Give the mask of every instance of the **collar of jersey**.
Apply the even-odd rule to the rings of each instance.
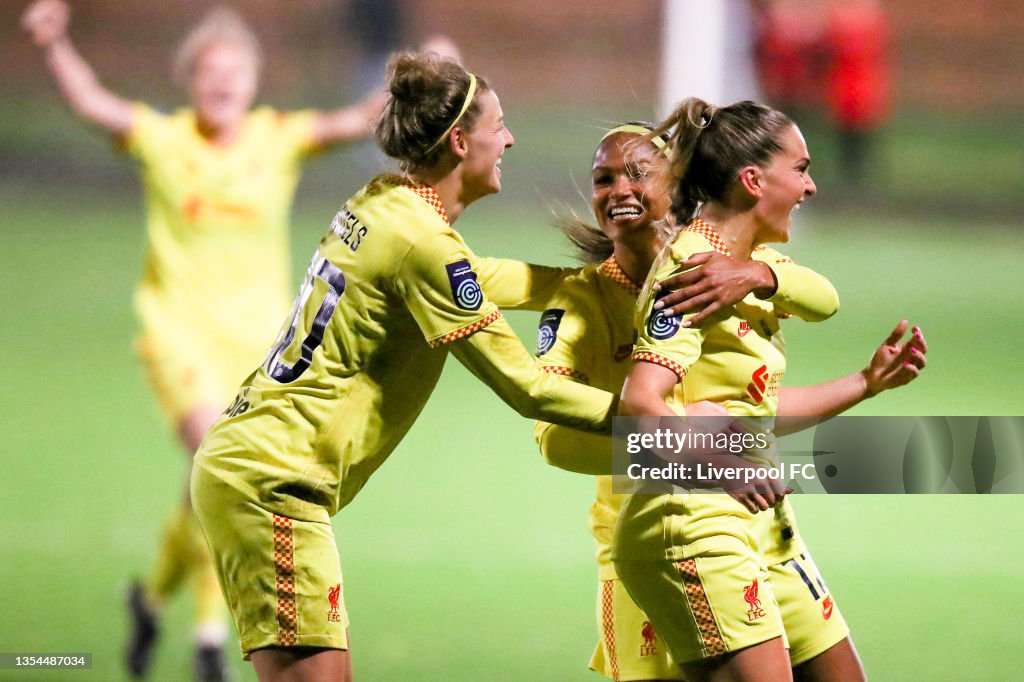
[[[731,256],[731,253],[718,233],[712,225],[701,218],[697,218],[681,230],[687,232],[694,232],[703,236],[708,240],[715,251],[727,256]]]
[[[632,295],[637,296],[640,294],[641,288],[629,279],[629,278],[621,268],[613,255],[604,261],[599,268],[599,272],[606,277],[619,285]]]
[[[439,196],[431,186],[424,184],[414,182],[407,178],[403,178],[400,185],[411,190],[421,198],[441,217],[445,224],[451,226],[447,213]]]

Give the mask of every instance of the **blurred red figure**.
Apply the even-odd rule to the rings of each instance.
[[[877,131],[887,122],[891,112],[892,75],[892,30],[887,14],[877,0],[751,0],[757,19],[757,56],[759,76],[767,98],[778,105],[797,112],[825,108],[838,139],[839,164],[845,178],[853,187],[862,186]]]
[[[848,178],[856,184],[862,184],[874,137],[878,129],[885,124],[891,113],[892,73],[891,25],[882,5],[874,0],[849,0],[832,4],[828,17],[825,41],[829,54],[825,93],[831,116],[839,133],[840,162]]]
[[[820,96],[821,69],[824,57],[821,53],[821,39],[825,28],[823,15],[805,2],[777,2],[770,0],[753,0],[751,4],[756,20],[755,32],[757,71],[766,97],[774,103],[790,110],[798,111],[816,107]]]

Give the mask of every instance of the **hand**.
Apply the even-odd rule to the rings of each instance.
[[[713,418],[728,417],[728,412],[724,407],[716,403],[704,400],[685,405],[686,420],[694,419],[691,426],[704,428],[709,433],[723,433],[729,436],[734,433],[741,435],[747,432],[736,420],[719,420]],[[710,417],[714,419],[703,420],[699,417]]]
[[[875,395],[885,390],[905,385],[919,376],[926,363],[927,343],[919,327],[913,327],[910,340],[905,343],[900,342],[908,327],[908,320],[902,319],[886,340],[878,348],[873,355],[868,367],[862,371],[870,395]]]
[[[656,284],[656,289],[671,291],[655,303],[655,309],[665,309],[669,315],[678,315],[699,310],[695,316],[683,321],[683,327],[697,326],[720,309],[736,304],[753,291],[760,297],[765,298],[773,293],[777,285],[774,274],[766,263],[754,260],[739,262],[732,258],[716,252],[702,252],[689,257],[681,265],[689,270]]]
[[[794,491],[781,481],[770,479],[755,479],[748,483],[741,481],[725,481],[723,486],[731,496],[742,504],[752,513],[769,509],[782,500],[784,496]],[[710,416],[714,417],[727,416],[726,408],[709,401],[700,401],[686,405],[686,417]],[[737,470],[762,468],[760,465],[737,459]],[[728,430],[743,433],[747,432],[735,422],[731,422]]]
[[[783,481],[769,478],[755,479],[747,483],[738,480],[735,486],[726,487],[727,492],[735,499],[745,506],[750,512],[755,514],[760,511],[765,511],[779,503],[788,494],[793,492],[792,488],[786,486]],[[760,466],[751,463],[751,467],[756,468]]]
[[[45,48],[66,37],[70,14],[68,5],[62,0],[37,0],[25,10],[22,16],[22,26],[36,46]]]

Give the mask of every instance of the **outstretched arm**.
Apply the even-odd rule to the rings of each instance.
[[[611,417],[615,414],[616,397],[604,391],[581,384],[542,370],[540,365],[526,350],[504,318],[498,318],[495,322],[451,344],[452,352],[460,362],[519,414],[528,418],[568,425],[585,430],[611,433]]]
[[[874,396],[883,391],[905,385],[919,376],[926,363],[927,344],[919,327],[913,327],[911,338],[906,343],[900,342],[908,328],[908,320],[902,319],[889,336],[876,350],[866,368],[858,372],[841,377],[825,383],[807,387],[780,387],[776,433],[782,435],[807,428],[826,418],[840,414],[866,399]]]
[[[535,429],[535,438],[546,461],[553,466],[572,472],[593,475],[609,475],[614,474],[612,464],[613,440],[609,435],[583,432],[569,427],[542,422],[537,422]],[[703,401],[685,406],[687,415],[692,417],[703,416],[719,417],[727,415],[725,409],[713,403]]]
[[[22,25],[36,45],[42,49],[48,66],[62,94],[76,115],[116,136],[122,136],[130,132],[133,122],[133,109],[130,102],[113,93],[101,84],[90,66],[76,50],[67,32],[70,12],[66,3],[61,0],[39,0],[27,8],[22,18]]]
[[[313,135],[315,144],[321,147],[328,147],[351,142],[368,137],[372,134],[376,121],[382,112],[387,100],[387,92],[383,89],[373,92],[357,104],[331,111],[320,113],[315,120]],[[433,52],[441,56],[460,61],[459,51],[455,44],[445,36],[435,35],[424,42],[420,49],[424,52]]]
[[[493,258],[479,258],[477,265],[479,284],[488,298],[501,308],[543,311],[549,307],[549,303],[567,276],[579,272],[579,268],[563,268],[537,265],[509,259]]]
[[[368,137],[372,134],[375,122],[383,110],[387,97],[387,93],[382,90],[373,92],[363,100],[353,105],[332,111],[319,113],[314,121],[313,136],[315,144],[321,147],[328,147],[351,142]]]

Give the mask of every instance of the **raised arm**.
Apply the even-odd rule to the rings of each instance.
[[[66,3],[61,0],[39,0],[27,8],[22,18],[22,24],[34,43],[42,49],[47,65],[63,96],[77,116],[116,136],[122,136],[130,132],[133,122],[133,109],[130,102],[113,93],[102,85],[89,65],[76,50],[67,32],[70,12]]]
[[[313,133],[314,143],[321,147],[328,147],[351,142],[368,137],[372,134],[374,123],[383,110],[388,94],[382,90],[375,91],[356,104],[332,111],[319,113],[313,122]]]
[[[372,134],[375,123],[383,110],[387,99],[387,92],[383,89],[373,92],[356,104],[335,110],[320,113],[315,120],[313,134],[315,144],[321,147],[329,147],[359,140],[368,137]],[[422,52],[432,52],[459,62],[461,58],[456,44],[443,35],[433,35],[420,46]]]
[[[919,376],[926,363],[927,343],[919,327],[913,327],[911,338],[905,344],[902,339],[908,328],[908,320],[902,319],[886,340],[877,348],[865,369],[821,384],[805,387],[780,387],[776,432],[781,435],[805,429],[826,418],[838,415],[861,402],[886,390],[905,385]]]

